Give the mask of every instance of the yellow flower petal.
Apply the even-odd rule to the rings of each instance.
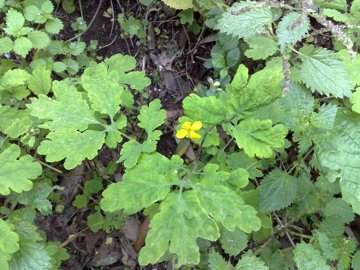
[[[190,131],[189,137],[192,139],[200,139],[201,137],[202,136],[194,131]]]
[[[192,131],[196,131],[201,129],[202,127],[202,122],[200,121],[196,121],[192,124],[191,129]]]
[[[188,131],[184,129],[179,130],[176,134],[176,137],[181,139],[187,137],[188,133]]]
[[[189,130],[190,130],[192,125],[190,121],[185,121],[182,126],[182,129]]]

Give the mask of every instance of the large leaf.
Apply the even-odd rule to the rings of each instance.
[[[315,91],[328,96],[331,95],[338,97],[351,96],[352,87],[350,77],[345,67],[344,62],[341,61],[336,53],[320,47],[315,47],[312,45],[305,45],[300,51],[303,61],[300,72],[302,81],[314,92]]]
[[[260,120],[251,118],[247,118],[239,123],[237,126],[230,126],[230,131],[236,140],[237,145],[241,148],[243,148],[246,154],[250,157],[254,157],[255,155],[260,158],[267,158],[272,157],[273,151],[284,146],[285,144],[285,138],[288,132],[287,128],[280,124],[273,126],[271,120]]]
[[[266,5],[260,5],[255,2],[257,1],[251,1],[245,2],[236,3],[223,14],[216,27],[219,30],[224,33],[235,36],[239,38],[249,38],[266,31],[267,26],[271,24],[272,20],[272,16],[270,6]]]
[[[183,163],[179,157],[175,156],[170,160],[163,156],[157,153],[154,153],[150,155],[143,154],[140,159],[138,165],[132,168],[127,170],[123,178],[122,182],[111,184],[103,193],[103,199],[101,202],[102,209],[106,211],[113,212],[122,209],[127,213],[131,214],[135,213],[159,200],[164,199],[169,192],[172,185],[173,184],[178,181],[177,172],[177,168]]]
[[[279,210],[288,206],[295,200],[297,193],[297,184],[296,179],[292,176],[287,174],[280,170],[276,169],[271,172],[263,179],[259,188],[260,196],[260,210],[263,212],[269,212]]]
[[[278,26],[277,31],[278,42],[282,51],[284,51],[286,47],[290,45],[290,46],[294,45],[302,39],[306,35],[309,30],[310,26],[309,18],[300,13],[292,12],[284,16]]]
[[[195,191],[188,191],[184,192],[174,192],[169,194],[161,204],[159,212],[154,216],[149,225],[150,229],[146,238],[146,245],[140,251],[139,261],[141,265],[153,264],[160,260],[160,258],[168,252],[177,255],[178,260],[176,266],[178,267],[185,264],[198,264],[200,260],[200,255],[199,248],[197,244],[197,239],[201,238],[212,241],[216,240],[219,236],[219,230],[214,220],[210,218],[201,206],[199,200]]]
[[[336,127],[334,131],[322,140],[319,140],[316,146],[316,155],[321,165],[333,171],[340,171],[341,177],[340,183],[343,199],[351,205],[352,205],[354,212],[360,214],[360,180],[358,176],[360,175],[360,125],[359,127],[360,116],[353,114],[348,114],[341,112],[339,112],[336,119],[335,126]]]
[[[10,194],[10,189],[18,193],[32,189],[33,184],[31,180],[35,179],[41,174],[42,170],[41,165],[38,163],[34,162],[33,158],[29,155],[25,155],[20,157],[20,149],[16,144],[12,144],[0,154],[0,194],[5,195]]]
[[[105,142],[105,133],[93,130],[87,130],[82,133],[73,129],[60,129],[49,133],[46,138],[37,149],[38,153],[46,156],[46,160],[49,162],[59,161],[65,159],[64,167],[69,170],[75,168],[78,164],[79,166],[84,159],[93,159],[98,153],[98,151]]]
[[[294,254],[294,260],[299,270],[331,270],[330,266],[326,264],[326,260],[322,255],[319,250],[315,249],[315,247],[311,244],[307,244],[303,242],[296,246],[293,252]]]

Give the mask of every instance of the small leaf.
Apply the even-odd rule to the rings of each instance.
[[[225,229],[221,232],[220,242],[222,247],[222,248],[225,252],[231,256],[236,256],[240,254],[240,252],[246,248],[248,243],[248,236],[242,231],[238,229],[236,229],[232,232]]]
[[[61,20],[57,18],[53,18],[46,21],[45,28],[48,33],[53,34],[57,34],[62,30],[64,26]]]
[[[1,251],[8,254],[12,254],[16,252],[19,248],[19,237],[15,231],[14,233],[14,229],[12,224],[1,219],[0,220],[0,232],[2,239],[0,242],[0,251]]]
[[[25,58],[30,51],[33,47],[33,45],[31,41],[27,38],[26,37],[23,37],[16,39],[14,45],[14,52],[19,55]]]
[[[354,270],[360,270],[360,251],[357,251],[354,255],[352,259],[352,261],[351,265],[353,269]]]
[[[32,75],[28,80],[28,86],[31,91],[37,95],[44,94],[42,95],[47,95],[49,92],[51,88],[51,70],[47,70],[45,66],[39,65],[33,70]]]
[[[294,256],[294,260],[299,270],[331,270],[330,266],[326,264],[326,260],[321,254],[319,250],[315,249],[315,247],[311,244],[307,244],[303,242],[301,243],[296,245],[296,246],[293,252]]]
[[[209,253],[209,259],[208,257],[209,269],[212,270],[228,270],[232,269],[230,267],[223,257],[213,249]]]
[[[49,44],[50,43],[50,39],[48,35],[45,33],[44,32],[35,30],[35,31],[30,32],[28,35],[28,37],[32,44],[34,49],[42,49],[46,48]]]
[[[254,36],[254,37],[244,40],[249,44],[250,48],[250,49],[246,50],[244,54],[248,57],[253,59],[254,60],[264,60],[276,53],[278,49],[277,43],[273,40],[267,37],[263,36]]]
[[[31,180],[35,179],[42,173],[42,169],[39,163],[33,162],[33,158],[29,155],[25,155],[20,157],[20,149],[16,144],[12,144],[1,153],[0,154],[0,164],[3,164],[0,168],[0,194],[5,195],[10,195],[10,189],[18,193],[24,191],[28,191],[32,188],[33,184]]]
[[[8,53],[12,51],[14,46],[14,42],[8,37],[3,37],[5,38],[0,38],[0,54],[3,54]]]
[[[355,112],[359,114],[360,114],[360,88],[356,88],[358,89],[353,93],[351,98],[350,101],[353,104],[352,109]]]
[[[297,193],[297,184],[296,180],[293,176],[289,175],[282,171],[277,169],[275,169],[271,172],[263,179],[259,188],[260,196],[260,210],[263,212],[270,212],[279,210],[284,208],[288,206],[295,200]]]
[[[13,36],[17,36],[19,31],[21,30],[24,25],[25,21],[25,20],[22,14],[19,12],[11,8],[11,9],[8,10],[6,14],[6,26],[4,29],[5,33],[6,33]]]
[[[269,270],[269,269],[261,259],[253,255],[248,254],[244,254],[246,255],[243,255],[237,264],[235,268],[235,270],[254,270],[252,269],[261,270]]]

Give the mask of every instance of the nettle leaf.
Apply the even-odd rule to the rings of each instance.
[[[101,202],[101,206],[103,210],[113,212],[124,208],[126,213],[131,214],[135,213],[142,209],[147,207],[159,200],[164,199],[169,192],[172,184],[177,181],[177,168],[182,165],[182,160],[177,156],[175,156],[170,160],[163,156],[157,153],[147,155],[145,154],[140,157],[138,165],[130,169],[127,169],[122,181],[119,183],[111,184],[103,193],[103,199]],[[129,198],[129,192],[134,191],[135,189],[139,196],[132,196]]]
[[[336,105],[327,104],[323,104],[319,109],[318,113],[313,114],[311,117],[310,121],[313,126],[319,129],[325,129],[329,130],[333,129],[333,128],[335,124],[335,120],[338,109]]]
[[[12,51],[14,46],[14,42],[8,37],[3,37],[5,38],[0,38],[0,54],[3,54],[8,53]]]
[[[316,249],[315,248],[312,244],[307,244],[303,242],[301,243],[296,245],[293,252],[294,256],[294,260],[299,270],[311,270],[315,269],[320,270],[331,270],[330,266],[326,264],[326,260],[322,255],[320,251]]]
[[[297,183],[296,179],[292,176],[287,174],[283,171],[277,169],[273,169],[262,181],[258,189],[260,193],[260,210],[263,212],[270,212],[279,210],[289,206],[295,199],[297,195]]]
[[[286,47],[290,45],[290,46],[294,45],[305,37],[308,32],[310,28],[310,23],[308,17],[301,14],[294,12],[292,12],[285,15],[282,19],[277,28],[277,32],[278,42],[282,51],[284,51]]]
[[[25,191],[29,191],[33,185],[32,180],[36,179],[42,173],[42,169],[40,164],[33,161],[33,158],[29,155],[25,155],[20,157],[20,149],[16,144],[12,144],[1,153],[0,154],[0,164],[3,164],[0,168],[0,194],[5,195],[10,195],[10,189],[18,193]]]
[[[235,268],[235,270],[251,270],[255,269],[260,270],[270,270],[260,258],[250,254],[246,254],[244,255],[243,255],[237,264]]]
[[[44,32],[35,30],[35,31],[30,32],[28,35],[28,39],[31,41],[33,48],[38,49],[43,49],[47,47],[50,43],[50,39],[48,35],[45,33]]]
[[[352,206],[355,213],[360,213],[360,200],[359,196],[360,192],[360,180],[357,175],[360,175],[360,128],[359,124],[360,116],[353,114],[347,114],[343,112],[338,112],[334,129],[329,136],[317,142],[315,150],[317,158],[321,165],[332,171],[340,171],[341,178],[340,183],[342,196],[344,200]]]
[[[229,264],[225,260],[222,256],[213,249],[209,253],[208,261],[209,269],[212,270],[226,270],[231,269]]]
[[[199,200],[195,191],[188,191],[186,192],[174,192],[168,195],[165,200],[161,203],[159,211],[153,218],[149,226],[151,228],[146,239],[146,244],[140,251],[139,261],[141,265],[153,264],[160,260],[162,256],[168,252],[176,254],[178,258],[176,267],[186,264],[198,264],[200,260],[200,254],[196,239],[200,237],[207,240],[214,241],[219,237],[219,230],[214,220],[210,218],[208,214],[200,205]]]
[[[273,55],[278,51],[278,47],[276,42],[272,39],[268,37],[264,36],[254,36],[254,37],[244,40],[247,42],[250,47],[250,49],[246,50],[244,54],[248,57],[254,60],[264,60]]]
[[[28,80],[28,87],[33,93],[37,95],[41,94],[46,95],[48,94],[51,88],[51,70],[45,69],[47,68],[43,65],[39,65],[33,70],[32,75]]]
[[[236,3],[225,12],[220,19],[216,25],[216,29],[224,33],[241,38],[249,38],[264,32],[266,32],[266,28],[272,23],[272,16],[270,6],[258,4],[256,1],[251,1],[245,2]]]
[[[6,14],[6,26],[4,29],[5,33],[6,33],[13,36],[17,36],[19,32],[22,28],[24,26],[25,20],[25,19],[21,13],[11,8],[11,9],[8,10]]]
[[[172,8],[184,10],[193,8],[193,0],[162,0],[165,4]]]
[[[57,34],[62,30],[64,26],[61,20],[57,18],[53,18],[48,20],[47,21],[45,25],[45,29],[48,33],[53,34]]]
[[[220,240],[221,246],[224,251],[231,256],[236,256],[240,254],[240,252],[246,248],[248,243],[248,238],[247,234],[242,231],[236,228],[233,232],[225,229],[221,231],[221,236],[219,240]]]
[[[14,47],[14,52],[19,55],[25,58],[30,51],[33,47],[33,45],[31,41],[28,38],[24,37],[20,37],[15,40]]]
[[[239,148],[243,148],[246,154],[250,157],[254,157],[255,155],[260,158],[268,158],[272,156],[274,150],[284,147],[285,143],[285,138],[288,132],[287,128],[283,125],[279,124],[273,126],[271,120],[261,120],[249,118],[240,122],[237,126],[233,126],[227,125],[228,130],[234,137]]]
[[[37,152],[42,155],[46,155],[46,160],[49,162],[59,161],[65,159],[64,168],[69,169],[75,168],[78,165],[85,159],[91,160],[97,156],[99,150],[105,142],[105,133],[93,130],[88,130],[81,132],[71,129],[59,129],[54,132],[49,133],[37,149]],[[60,150],[59,146],[64,146]]]
[[[197,191],[200,202],[203,207],[213,218],[219,222],[227,229],[231,231],[234,231],[236,227],[247,233],[259,230],[261,226],[260,219],[257,217],[255,208],[245,204],[244,200],[237,194],[223,184],[219,179],[224,179],[224,175],[223,172],[217,172],[218,165],[210,164],[204,167],[204,174],[200,183],[193,184],[193,188]]]
[[[301,65],[300,74],[303,81],[313,92],[316,91],[327,96],[332,95],[336,97],[343,97],[345,96],[350,97],[352,88],[350,77],[346,69],[344,64],[336,53],[323,48],[312,46],[314,45],[305,45],[300,51],[303,61]]]
[[[332,198],[328,203],[327,201],[324,211],[325,216],[328,217],[335,216],[342,221],[347,224],[354,220],[355,216],[352,210],[350,205],[348,204],[343,200],[339,198]]]

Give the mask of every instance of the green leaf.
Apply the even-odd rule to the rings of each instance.
[[[332,269],[326,264],[326,260],[322,255],[319,250],[315,249],[315,247],[311,244],[307,244],[303,242],[301,243],[296,245],[293,252],[294,256],[294,260],[299,270],[328,270]]]
[[[360,251],[357,251],[354,255],[352,259],[352,261],[351,265],[353,269],[354,270],[360,270]]]
[[[278,51],[278,47],[276,42],[270,38],[269,38],[265,36],[254,36],[254,37],[244,40],[249,44],[250,48],[250,49],[246,50],[244,54],[248,57],[253,59],[254,60],[264,60],[276,53]]]
[[[137,212],[143,208],[147,207],[159,200],[164,199],[170,191],[171,183],[177,181],[177,168],[183,163],[179,157],[175,156],[170,160],[163,156],[157,153],[155,153],[148,155],[142,155],[137,166],[127,170],[123,177],[123,182],[112,184],[103,192],[103,199],[101,202],[101,206],[104,211],[114,212],[121,209],[125,209],[125,213],[132,214]],[[132,190],[137,192],[136,196],[129,197],[129,193]]]
[[[246,255],[243,255],[237,264],[235,268],[235,270],[254,270],[252,269],[261,270],[269,270],[269,269],[261,259],[253,255],[248,254],[244,254]]]
[[[174,192],[168,195],[165,200],[161,203],[159,212],[153,217],[149,225],[150,229],[146,238],[146,245],[141,249],[138,262],[142,265],[153,264],[160,260],[161,257],[168,252],[176,254],[178,259],[175,267],[187,264],[198,264],[200,260],[200,255],[199,248],[197,244],[197,238],[201,238],[212,241],[216,240],[219,236],[218,228],[216,224],[208,215],[200,205],[195,191],[187,191],[185,192]]]
[[[22,14],[19,12],[11,8],[11,9],[8,10],[6,14],[6,26],[4,29],[5,33],[6,33],[13,36],[17,36],[19,31],[21,30],[24,25],[25,21],[25,20]]]
[[[277,32],[278,42],[282,51],[284,51],[287,46],[292,46],[304,38],[308,32],[310,28],[310,23],[308,17],[296,12],[292,12],[285,15],[282,19],[277,28]]]
[[[41,17],[41,11],[34,5],[28,5],[30,6],[26,6],[24,10],[24,16],[27,21],[34,21],[39,17]]]
[[[20,157],[20,149],[16,144],[12,144],[1,153],[0,154],[0,164],[3,164],[0,168],[0,194],[5,195],[10,195],[10,189],[18,193],[32,189],[33,184],[31,180],[35,179],[41,174],[42,170],[41,165],[33,161],[33,158],[29,155],[25,155]]]
[[[260,120],[249,118],[242,121],[236,126],[231,126],[230,131],[234,137],[239,148],[244,148],[245,153],[250,157],[254,157],[255,155],[260,158],[268,158],[272,156],[273,150],[284,147],[285,143],[285,138],[288,132],[287,128],[280,124],[273,126],[271,120]]]
[[[328,96],[331,95],[338,97],[351,96],[351,91],[352,89],[350,77],[343,62],[341,61],[336,53],[323,48],[306,45],[300,51],[303,61],[300,72],[302,81],[314,92],[315,91]]]
[[[359,89],[358,87],[354,93],[353,93],[351,98],[350,101],[353,104],[352,109],[355,112],[359,114],[360,114],[360,86]]]
[[[110,76],[106,63],[101,63],[97,64],[93,61],[89,66],[84,72],[81,78],[84,89],[87,91],[89,99],[91,103],[91,107],[95,110],[106,115],[107,113],[112,119],[118,111],[121,103],[122,105],[122,100],[121,96],[124,90],[122,86],[119,84],[114,76]]]
[[[16,138],[22,135],[27,132],[32,127],[33,123],[33,122],[30,118],[30,116],[28,111],[20,110],[16,110],[15,108],[9,107],[1,107],[0,105],[0,130],[11,138]],[[14,119],[13,121],[9,121],[9,119]]]
[[[25,58],[30,51],[33,47],[33,45],[31,41],[27,38],[26,37],[23,37],[16,39],[14,45],[14,52],[19,55]]]
[[[323,12],[324,15],[328,17],[331,17],[334,21],[338,22],[349,23],[349,17],[347,15],[342,13],[337,10],[331,9],[324,9]]]
[[[220,239],[221,246],[224,251],[231,256],[236,256],[240,254],[240,252],[246,248],[248,243],[248,236],[242,231],[238,229],[236,229],[232,232],[225,229],[223,230],[222,230]]]
[[[320,129],[327,129],[329,130],[333,129],[337,112],[338,109],[336,105],[332,105],[330,104],[326,105],[326,104],[320,107],[318,113],[312,115],[310,120],[312,125],[317,128]]]
[[[209,253],[208,261],[210,270],[227,270],[231,269],[229,265],[221,255],[212,249]]]
[[[200,97],[194,94],[191,94],[183,100],[183,106],[185,115],[193,119],[195,119],[207,124],[217,124],[223,121],[228,118],[226,104],[224,101],[214,96],[204,97]]]
[[[260,210],[263,212],[270,212],[279,210],[289,206],[295,199],[297,194],[297,184],[296,180],[293,176],[289,175],[282,171],[277,169],[275,169],[271,172],[263,179],[259,188],[260,196]]]
[[[64,129],[76,129],[83,131],[89,127],[87,126],[98,122],[88,104],[83,98],[82,94],[78,92],[76,88],[70,84],[68,80],[62,81],[54,81],[53,84],[54,99],[51,99],[44,95],[39,95],[38,99],[32,98],[32,103],[28,105],[31,115],[43,120],[48,120],[45,126],[51,130]],[[40,70],[37,72],[43,73],[44,71]]]
[[[153,139],[152,137],[153,131],[165,122],[166,118],[166,114],[165,110],[161,109],[160,99],[156,99],[151,102],[148,106],[145,105],[141,107],[139,117],[138,115],[139,122],[138,126],[144,129],[148,135],[149,138]]]
[[[48,35],[45,33],[44,32],[35,30],[35,31],[30,32],[28,35],[28,37],[32,44],[33,48],[38,49],[43,49],[47,47],[50,43],[50,39]]]
[[[41,94],[46,95],[48,94],[51,88],[51,70],[47,70],[45,66],[41,65],[39,65],[33,70],[32,75],[28,80],[28,86],[29,88],[34,94],[39,95]]]
[[[12,70],[8,70],[0,80],[0,90],[4,89],[2,88],[15,87],[20,86],[25,84],[25,83],[28,79],[30,76],[25,70],[19,69],[14,69]]]
[[[86,47],[86,43],[81,41],[76,41],[78,42],[73,42],[69,44],[69,53],[75,56],[78,56],[83,53]]]
[[[351,59],[347,50],[345,49],[344,49],[340,51],[339,50],[338,54],[340,58],[343,62],[345,65],[346,69],[349,74],[351,78],[352,87],[357,85],[360,86],[360,58],[359,54],[357,54],[355,59]]]
[[[326,0],[315,0],[314,2],[319,5],[323,8],[331,8],[340,10],[345,11],[347,10],[347,1],[345,0],[334,0],[330,1]]]
[[[348,204],[343,200],[339,198],[334,198],[327,202],[324,211],[325,216],[328,217],[335,216],[343,222],[348,224],[349,223],[354,220],[355,216],[352,210],[350,205]]]
[[[224,33],[241,38],[249,38],[261,33],[266,32],[266,28],[272,23],[272,16],[270,6],[264,5],[259,5],[255,2],[244,2],[236,3],[224,13],[217,23],[216,29]]]
[[[3,54],[8,53],[12,51],[14,46],[14,42],[8,37],[3,37],[5,38],[0,38],[0,54]]]
[[[53,63],[53,71],[57,72],[55,73],[60,73],[65,71],[67,67],[63,62],[57,61]]]
[[[183,10],[193,8],[193,0],[162,0],[165,4],[172,8],[177,9],[181,9]]]
[[[55,270],[60,269],[60,268],[62,261],[64,261],[70,258],[70,256],[65,248],[62,248],[60,242],[50,242],[47,244],[46,251],[50,256],[51,258],[51,263],[52,267],[51,270]]]
[[[261,226],[260,220],[257,216],[256,210],[251,206],[245,204],[241,196],[224,185],[219,179],[224,179],[224,173],[220,171],[217,173],[218,165],[210,164],[204,167],[203,177],[199,183],[193,184],[193,188],[196,190],[202,206],[216,221],[221,222],[224,227],[230,231],[234,231],[236,227],[247,233],[259,230]]]
[[[54,11],[54,6],[50,0],[45,0],[41,5],[41,11],[45,13],[50,14]]]
[[[5,253],[8,254],[12,254],[16,252],[19,248],[19,238],[18,233],[14,232],[14,228],[12,224],[1,219],[0,220],[0,233],[2,238],[0,242],[0,251]]]
[[[93,130],[87,130],[82,133],[76,130],[70,129],[58,129],[55,131],[50,133],[46,136],[46,140],[43,140],[37,150],[39,154],[46,155],[46,160],[49,162],[59,161],[65,159],[64,168],[68,170],[72,169],[81,164],[84,159],[92,159],[98,154],[98,150],[101,148],[105,141],[105,133]],[[60,145],[62,148],[58,149]]]
[[[320,246],[323,253],[326,258],[330,260],[338,260],[339,258],[339,249],[338,240],[342,241],[342,239],[340,238],[330,238],[327,234],[320,231],[317,231],[316,234],[315,234]]]
[[[356,176],[360,174],[360,128],[359,124],[360,116],[353,114],[346,114],[342,112],[338,112],[335,124],[335,128],[328,137],[318,141],[315,150],[316,155],[321,165],[334,171],[340,171],[341,175],[340,185],[343,199],[352,206],[355,213],[360,213],[360,201],[358,195],[360,191],[360,179]]]
[[[119,162],[123,162],[124,160],[124,166],[127,168],[131,168],[136,165],[142,153],[150,153],[155,151],[156,149],[156,143],[157,142],[148,140],[143,143],[139,143],[136,141],[130,140],[123,145],[120,153],[120,157],[118,161]]]
[[[53,34],[57,34],[62,30],[64,26],[61,20],[57,18],[53,18],[46,21],[45,28],[48,33]]]

